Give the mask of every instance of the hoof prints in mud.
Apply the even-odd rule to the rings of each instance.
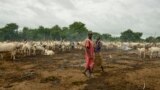
[[[12,85],[8,83],[9,84],[7,84],[3,86],[5,88],[9,88],[14,86]]]
[[[19,78],[22,80],[30,80],[34,79],[37,75],[35,72],[26,72]]]
[[[72,82],[72,85],[78,85],[76,86],[82,85],[86,82],[83,81],[76,81]]]
[[[19,75],[12,75],[9,77],[5,78],[5,80],[11,83],[17,82],[21,82],[27,80],[32,80],[33,79],[38,75],[34,72],[24,72],[23,74]]]
[[[61,80],[58,78],[54,76],[49,76],[49,77],[41,79],[40,82],[41,83],[48,83],[49,82],[53,84],[59,84]]]
[[[102,52],[103,57],[102,57],[104,61],[103,62],[105,72],[100,72],[101,68],[96,69],[95,67],[94,72],[94,76],[93,78],[89,78],[85,77],[82,73],[82,70],[84,70],[84,64],[85,62],[84,57],[84,53],[81,51],[78,52],[66,53],[55,54],[57,55],[51,56],[39,56],[19,58],[21,60],[17,60],[13,62],[9,61],[4,62],[0,60],[0,90],[6,90],[4,89],[15,90],[69,90],[143,90],[144,87],[144,82],[145,84],[145,88],[144,90],[159,90],[160,86],[159,87],[160,83],[159,81],[160,77],[160,61],[157,57],[157,59],[149,60],[148,59],[142,60],[136,56],[136,57],[132,54],[126,54],[124,51],[120,52],[112,51]],[[111,53],[112,57],[112,58],[108,57]]]
[[[13,86],[14,86],[13,83],[18,82],[22,82],[22,81],[35,79],[37,75],[35,72],[25,72],[22,74],[16,75],[12,75],[4,79],[8,82],[2,86],[5,88],[9,88]]]
[[[2,70],[0,70],[0,77],[2,77],[4,73],[4,71]]]
[[[144,88],[146,89],[143,89],[143,86],[141,85],[136,85],[132,83],[125,81],[126,82],[121,82],[117,84],[113,85],[108,85],[109,90],[117,90],[118,87],[118,90],[150,90],[154,90],[154,89],[147,87]]]

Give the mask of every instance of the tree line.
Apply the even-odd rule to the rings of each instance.
[[[7,24],[3,27],[0,28],[0,41],[4,41],[8,40],[13,41],[32,40],[63,40],[76,41],[83,40],[87,37],[87,33],[92,30],[87,29],[86,25],[84,23],[80,22],[73,22],[73,23],[66,27],[61,27],[58,25],[54,25],[54,26],[50,28],[42,26],[37,27],[39,28],[33,28],[25,27],[24,26],[22,30],[19,30],[19,26],[15,23],[11,23]],[[154,37],[150,36],[145,39],[140,38],[142,37],[143,33],[139,32],[134,32],[130,29],[126,30],[127,31],[122,32],[120,37],[114,37],[110,34],[107,33],[101,34],[97,32],[93,32],[93,38],[95,39],[100,36],[103,39],[101,40],[110,41],[122,41],[135,42],[139,41],[154,42],[160,42],[160,37]]]

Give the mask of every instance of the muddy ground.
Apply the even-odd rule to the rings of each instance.
[[[101,72],[99,68],[96,68],[94,72],[94,77],[90,78],[88,78],[82,74],[83,69],[84,57],[84,52],[82,51],[74,51],[63,53],[57,53],[56,55],[52,56],[44,56],[36,55],[38,56],[19,57],[14,61],[6,59],[4,60],[0,60],[0,90],[160,90],[160,58],[153,59],[151,60],[147,58],[148,59],[141,59],[132,51],[126,52],[119,50],[111,50],[109,51],[103,51],[103,63],[105,70],[105,72]],[[109,58],[110,53],[112,56],[112,58]]]

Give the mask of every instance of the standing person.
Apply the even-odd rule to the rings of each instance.
[[[89,71],[89,76],[93,75],[92,74],[92,72],[94,64],[94,44],[92,40],[92,34],[93,36],[92,32],[89,32],[88,35],[88,37],[85,42],[85,60],[86,62],[85,69],[83,73],[86,75],[86,72]]]
[[[98,37],[94,45],[95,57],[95,66],[100,67],[102,71],[103,72],[104,72],[104,68],[103,68],[101,54],[102,42],[100,41],[100,37]]]

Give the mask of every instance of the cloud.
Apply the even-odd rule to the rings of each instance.
[[[158,0],[0,0],[0,26],[3,26],[8,23],[13,22],[17,23],[21,27],[25,26],[32,27],[36,27],[40,25],[43,25],[48,27],[52,26],[56,24],[63,26],[67,26],[75,21],[80,21],[86,24],[87,28],[94,31],[102,33],[110,33],[115,36],[119,36],[121,32],[130,28],[134,31],[138,32],[142,32],[144,33],[143,37],[145,37],[153,35],[156,33],[157,36],[160,36],[160,20],[159,22],[160,16],[160,5],[159,7],[160,1]]]

